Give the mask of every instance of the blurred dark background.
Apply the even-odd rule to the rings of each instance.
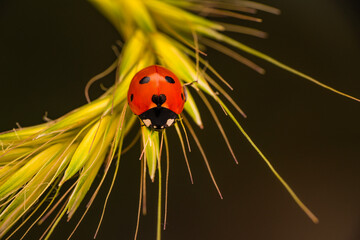
[[[209,50],[209,60],[235,89],[231,94],[247,114],[249,118],[240,120],[245,129],[299,196],[321,220],[318,225],[313,224],[297,206],[257,154],[237,130],[233,123],[217,109],[239,161],[239,166],[235,164],[205,106],[200,106],[205,126],[204,130],[197,130],[198,136],[203,143],[217,181],[225,199],[220,200],[211,181],[199,152],[192,140],[193,151],[189,156],[195,183],[191,185],[174,129],[170,130],[171,156],[167,230],[163,232],[163,239],[223,239],[332,240],[360,240],[360,104],[330,92],[254,57],[245,55],[266,69],[267,73],[262,76],[222,54]],[[86,1],[40,1],[0,0],[0,96],[1,106],[0,131],[12,129],[17,121],[22,126],[29,126],[43,122],[42,117],[46,111],[49,118],[55,119],[86,103],[83,91],[88,80],[111,64],[115,57],[111,47],[120,37],[107,20]],[[236,34],[231,34],[237,39],[341,91],[360,97],[359,69],[360,43],[360,16],[357,1],[341,0],[294,1],[274,0],[263,2],[281,9],[283,14],[276,16],[262,12],[263,23],[236,22],[245,26],[256,27],[269,33],[269,38],[265,40]],[[139,148],[136,147],[122,158],[119,175],[108,206],[98,239],[132,239],[135,231],[139,180]],[[75,234],[73,239],[92,239],[100,216],[104,199],[110,182],[110,177],[88,215]],[[148,215],[141,218],[139,239],[155,239],[157,184],[148,184]],[[69,223],[62,222],[51,239],[66,239],[80,217],[80,211],[76,218]],[[39,227],[34,229],[27,239],[37,239],[45,228]],[[90,93],[95,96],[101,93],[99,84],[95,84]],[[106,86],[111,86],[115,76],[109,76],[102,82]]]

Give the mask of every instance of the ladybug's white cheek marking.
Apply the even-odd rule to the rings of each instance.
[[[151,124],[151,120],[149,119],[144,119],[142,120],[146,127],[149,127]]]
[[[172,125],[174,121],[174,119],[168,119],[166,123],[166,124],[168,127]]]

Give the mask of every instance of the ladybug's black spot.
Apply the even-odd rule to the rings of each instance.
[[[142,78],[139,82],[140,84],[144,84],[149,82],[150,81],[150,77],[146,77]]]
[[[176,82],[174,80],[172,77],[166,76],[165,75],[165,80],[170,83],[172,84]]]
[[[156,104],[157,106],[158,107],[159,107],[164,103],[166,102],[166,96],[163,94],[159,94],[161,95],[153,95],[152,98],[152,102]]]
[[[184,96],[182,92],[181,95],[181,99],[184,100]]]
[[[134,95],[132,94],[131,93],[130,100],[132,103],[133,99]]]

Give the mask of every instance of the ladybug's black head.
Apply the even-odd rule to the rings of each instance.
[[[178,115],[174,112],[167,108],[160,106],[166,102],[166,97],[163,93],[159,95],[153,95],[152,98],[152,102],[154,102],[157,106],[148,110],[138,116],[142,119],[142,120],[146,127],[148,127],[152,128],[156,130],[160,130],[164,128],[172,126],[175,121],[178,117]]]

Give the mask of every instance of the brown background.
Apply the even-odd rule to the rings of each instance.
[[[206,130],[197,131],[208,155],[216,178],[224,196],[224,200],[219,199],[198,151],[192,141],[194,151],[189,155],[195,183],[191,185],[174,130],[170,130],[171,154],[168,226],[162,239],[222,239],[331,240],[360,240],[360,136],[360,104],[327,91],[254,57],[248,57],[267,69],[267,75],[261,76],[231,59],[209,50],[209,60],[235,88],[232,95],[248,115],[248,119],[241,119],[241,123],[278,170],[303,200],[320,217],[320,224],[313,225],[297,206],[254,151],[219,108],[217,110],[239,159],[239,166],[235,165],[209,113],[201,106]],[[23,127],[41,123],[45,110],[54,119],[85,103],[83,90],[88,80],[111,64],[115,56],[110,47],[119,37],[110,24],[86,1],[19,1],[1,0],[0,5],[0,94],[1,108],[0,131],[12,129],[18,121]],[[268,3],[283,10],[282,15],[260,14],[265,20],[263,24],[236,22],[261,29],[269,33],[269,39],[265,40],[234,34],[237,39],[278,59],[338,89],[360,98],[359,70],[360,42],[359,9],[355,2],[338,0],[296,1],[274,0]],[[117,182],[110,199],[105,217],[98,239],[132,239],[135,230],[138,195],[139,164],[137,160],[139,149],[135,148],[123,157]],[[141,219],[139,239],[155,239],[157,185],[148,185],[148,200],[149,214]],[[108,181],[87,217],[75,234],[74,239],[91,239],[97,225],[105,195],[109,186]],[[53,239],[65,239],[76,223],[63,221],[53,235]],[[37,238],[45,228],[37,227],[27,239]],[[95,85],[90,93],[94,96],[100,94],[99,86]],[[107,87],[113,83],[113,75],[103,81]]]

